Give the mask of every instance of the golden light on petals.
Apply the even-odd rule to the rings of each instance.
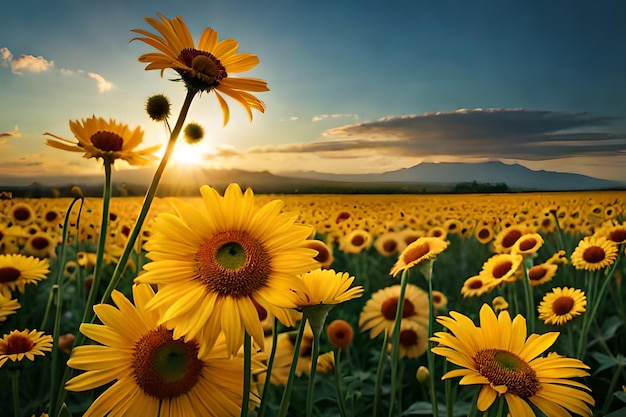
[[[545,324],[562,325],[571,320],[575,317],[585,312],[587,302],[585,294],[581,290],[572,288],[565,287],[563,288],[555,288],[544,296],[538,308],[539,319],[544,321]]]
[[[9,333],[4,335],[0,340],[0,368],[9,360],[13,362],[21,361],[25,358],[31,361],[35,361],[35,356],[44,356],[46,352],[52,351],[52,336],[45,335],[43,331],[31,330],[26,329],[22,331],[14,330]]]

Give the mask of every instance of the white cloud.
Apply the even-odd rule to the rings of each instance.
[[[2,60],[1,65],[5,67],[9,65],[13,58],[13,56],[9,49],[5,47],[1,47],[3,48],[0,48],[0,56]]]
[[[74,71],[64,68],[62,68],[59,70],[61,74],[66,76],[70,76],[74,74]]]
[[[356,120],[360,119],[358,118],[360,117],[356,114],[319,114],[321,115],[316,115],[312,117],[312,121],[315,122],[331,118],[331,119],[342,118],[348,118]]]
[[[10,61],[11,68],[13,73],[17,75],[23,75],[25,70],[27,72],[38,73],[44,72],[54,67],[54,61],[49,61],[41,56],[36,57],[32,55],[22,55],[18,58]]]
[[[109,81],[99,74],[91,72],[88,72],[87,75],[91,78],[97,81],[98,89],[100,93],[104,93],[112,89],[113,88],[113,84]]]

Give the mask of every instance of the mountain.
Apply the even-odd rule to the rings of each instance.
[[[329,181],[356,182],[376,182],[402,184],[409,184],[452,185],[461,183],[506,184],[511,190],[528,191],[590,190],[609,189],[626,189],[626,183],[606,180],[577,174],[540,170],[535,171],[518,164],[507,164],[497,161],[481,163],[422,163],[409,168],[377,174],[329,174],[314,172],[287,172],[280,174],[285,176]]]

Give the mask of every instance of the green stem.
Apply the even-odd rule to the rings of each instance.
[[[63,401],[65,392],[63,388],[65,377],[68,373],[69,368],[65,367],[64,379],[60,381],[58,376],[59,368],[59,351],[58,342],[60,335],[60,327],[62,311],[62,307],[61,296],[63,288],[63,268],[59,268],[56,279],[56,284],[57,290],[54,298],[56,302],[55,319],[53,327],[53,338],[54,342],[52,347],[51,358],[50,395],[49,415],[53,416],[57,416],[60,406]],[[66,247],[69,231],[69,217],[75,203],[81,199],[81,209],[83,197],[77,197],[70,204],[64,220],[63,233],[59,257],[59,265],[65,265]]]
[[[498,399],[498,406],[496,414],[496,417],[502,417],[503,409],[504,409],[505,397],[502,395],[500,395]]]
[[[41,325],[39,328],[40,330],[44,330],[47,322],[52,305],[53,301],[55,298],[58,291],[58,286],[59,285],[55,284],[51,287],[49,294],[44,313],[42,320]]]
[[[373,412],[373,417],[376,417],[379,405],[381,388],[382,387],[384,367],[386,355],[386,349],[388,338],[388,333],[385,329],[383,341],[381,349],[379,356],[379,360],[377,368],[377,374],[375,389],[374,393]]]
[[[397,373],[399,358],[399,344],[402,315],[406,288],[408,281],[408,269],[404,269],[401,278],[400,290],[392,335],[391,364],[391,385],[389,411],[389,417],[393,416],[393,411],[395,406],[396,394],[398,388]]]
[[[321,327],[313,326],[313,340],[312,344],[311,365],[309,378],[307,390],[306,403],[306,417],[312,417],[314,390],[316,374],[317,363],[319,355],[319,347],[320,341]]]
[[[480,387],[478,387],[475,391],[472,402],[471,403],[471,408],[469,414],[468,412],[468,417],[476,417],[478,410],[477,406],[477,402],[480,391]]]
[[[533,334],[535,329],[535,320],[536,315],[534,309],[534,303],[533,290],[528,273],[529,269],[533,266],[533,261],[531,257],[524,257],[522,268],[523,270],[523,283],[525,291],[526,315],[528,326],[529,334]]]
[[[342,390],[342,382],[341,359],[341,354],[342,350],[338,348],[335,351],[335,386],[337,401],[338,406],[341,417],[346,417],[345,405],[344,398]]]
[[[20,370],[16,369],[17,370],[10,370],[9,373],[11,380],[12,391],[13,413],[14,417],[20,417],[19,389],[19,384]]]
[[[106,158],[103,163],[105,171],[105,179],[103,188],[102,207],[101,211],[102,213],[98,243],[96,254],[96,259],[94,269],[93,280],[83,314],[82,322],[86,322],[91,315],[92,311],[100,285],[102,270],[102,264],[105,251],[110,208],[112,172],[112,161]]]
[[[433,417],[438,417],[438,403],[436,395],[435,380],[435,362],[434,353],[431,351],[433,342],[429,341],[433,334],[434,310],[433,300],[432,277],[432,261],[427,261],[431,265],[423,270],[423,272],[428,284],[429,306],[429,314],[428,337],[427,359],[429,371],[430,382],[429,387],[431,400],[431,404],[433,413]]]
[[[608,390],[607,391],[605,399],[603,403],[602,414],[603,416],[610,410],[610,406],[614,395],[615,387],[617,383],[618,378],[621,374],[622,366],[618,364],[618,370],[613,373]]]
[[[243,390],[241,412],[240,417],[247,417],[248,413],[249,402],[251,381],[251,338],[248,332],[246,330],[244,333],[244,385]]]
[[[278,328],[278,320],[274,318],[272,338],[272,345],[270,354],[266,370],[266,376],[261,397],[259,410],[258,417],[263,417],[265,413],[267,406],[267,393],[271,387],[271,375],[276,352],[277,348]]]
[[[288,409],[290,396],[293,386],[293,382],[298,361],[299,357],[300,348],[302,340],[306,322],[304,318],[300,322],[298,332],[295,343],[294,349],[294,353],[287,382],[284,389],[280,407],[278,417],[285,417]]]

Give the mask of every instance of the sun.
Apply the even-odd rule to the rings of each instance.
[[[186,143],[180,143],[173,152],[172,157],[175,162],[179,165],[184,166],[191,166],[189,165],[197,166],[202,164],[205,162],[204,158],[204,154],[198,146],[194,145],[190,145]]]

